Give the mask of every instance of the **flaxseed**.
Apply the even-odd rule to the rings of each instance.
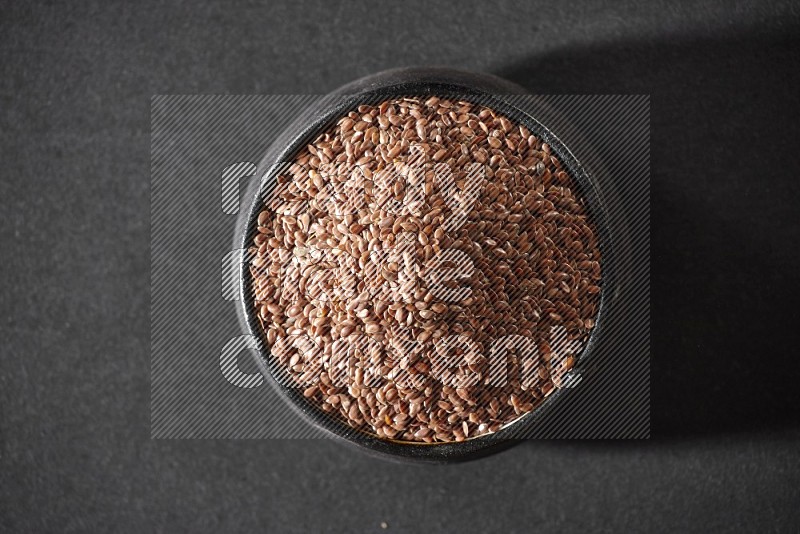
[[[495,431],[536,408],[575,364],[595,322],[601,285],[601,258],[596,232],[574,182],[551,147],[523,126],[482,105],[433,96],[426,99],[406,97],[360,107],[340,119],[297,154],[288,170],[277,177],[277,188],[258,216],[250,266],[256,309],[273,357],[295,386],[320,409],[380,438],[419,442],[461,441]]]

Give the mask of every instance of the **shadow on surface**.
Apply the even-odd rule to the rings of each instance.
[[[795,381],[800,375],[800,360],[794,339],[797,318],[800,229],[796,215],[800,198],[800,150],[797,146],[797,125],[800,118],[800,38],[752,34],[745,38],[679,42],[630,42],[592,48],[564,50],[498,69],[496,73],[538,94],[602,93],[651,94],[651,436],[655,439],[677,439],[727,434],[765,432],[800,427],[800,389]]]

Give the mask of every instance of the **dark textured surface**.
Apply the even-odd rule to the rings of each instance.
[[[139,531],[190,532],[248,530],[345,532],[378,531],[385,520],[389,532],[438,531],[798,531],[797,491],[800,475],[796,331],[799,190],[798,13],[790,4],[698,2],[682,7],[665,3],[656,8],[625,1],[611,11],[572,2],[457,4],[435,8],[409,1],[388,6],[313,2],[264,7],[253,3],[117,4],[89,2],[80,7],[4,1],[0,10],[0,140],[4,165],[0,185],[2,242],[0,344],[0,531]],[[537,92],[651,93],[652,132],[652,441],[623,443],[530,442],[479,462],[445,467],[401,466],[374,460],[327,441],[150,441],[149,436],[149,105],[153,93],[319,93],[383,68],[428,63],[498,73]]]

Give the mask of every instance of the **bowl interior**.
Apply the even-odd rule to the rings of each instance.
[[[375,104],[394,97],[425,97],[433,95],[466,100],[495,109],[517,124],[521,124],[550,145],[570,175],[584,201],[598,237],[603,275],[599,304],[594,326],[573,370],[578,369],[592,354],[603,331],[610,293],[614,285],[614,257],[605,204],[597,185],[566,146],[549,130],[524,109],[524,100],[502,92],[495,93],[471,84],[412,79],[407,81],[369,88],[352,93],[330,95],[299,118],[275,144],[259,166],[255,187],[250,191],[249,206],[237,241],[241,249],[247,250],[256,232],[258,214],[274,189],[281,163],[291,161],[302,148],[341,117],[362,104]],[[369,451],[394,457],[442,462],[473,457],[493,451],[524,435],[524,431],[551,408],[564,391],[558,388],[530,413],[521,416],[494,433],[456,442],[426,444],[383,439],[353,428],[330,416],[304,397],[298,388],[289,387],[276,378],[280,370],[268,350],[264,331],[259,322],[252,295],[253,278],[248,267],[249,261],[245,253],[240,264],[240,301],[243,318],[249,333],[259,340],[259,365],[269,381],[296,412],[312,425]]]

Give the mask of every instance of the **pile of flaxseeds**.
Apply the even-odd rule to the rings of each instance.
[[[351,427],[384,438],[415,442],[459,441],[495,431],[531,411],[560,386],[587,341],[598,310],[601,279],[600,254],[596,232],[571,177],[548,146],[528,130],[486,107],[468,102],[432,98],[397,98],[374,105],[363,105],[343,117],[300,152],[277,179],[276,189],[265,202],[251,250],[254,300],[268,344],[287,385],[301,388],[306,398]]]

